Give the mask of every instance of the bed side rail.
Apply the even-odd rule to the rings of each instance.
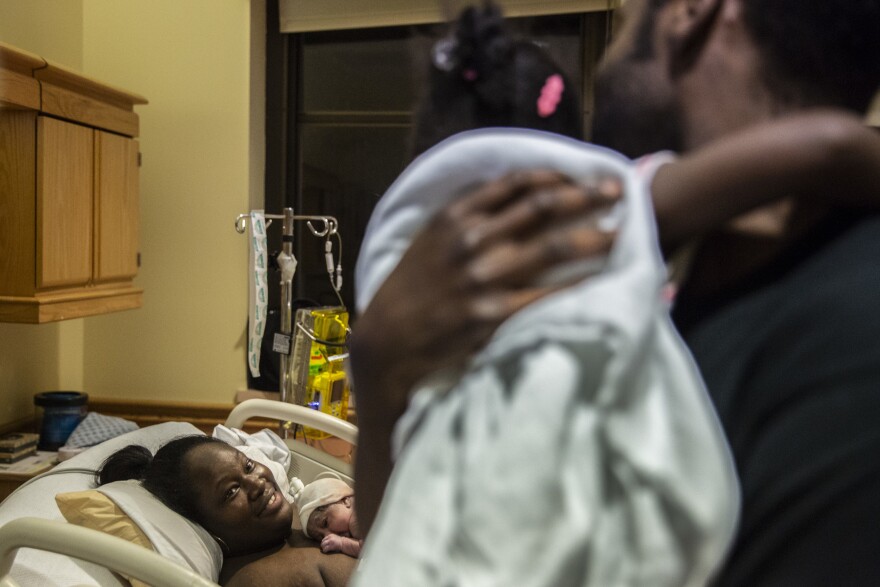
[[[102,532],[57,521],[26,517],[13,520],[0,527],[0,587],[19,587],[18,583],[9,576],[18,548],[34,548],[73,557],[104,566],[110,569],[138,579],[148,584],[172,587],[218,587],[216,583],[210,581],[146,548],[106,534]]]
[[[225,422],[225,426],[240,429],[247,420],[254,417],[267,417],[292,422],[321,430],[355,445],[357,444],[357,427],[348,422],[309,408],[284,402],[261,399],[249,399],[237,405],[230,413]]]

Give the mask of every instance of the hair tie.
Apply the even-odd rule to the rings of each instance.
[[[540,118],[546,118],[550,116],[555,112],[560,101],[564,86],[563,78],[558,74],[553,74],[547,78],[541,90],[540,96],[537,100],[537,112]]]
[[[432,49],[432,61],[434,66],[439,70],[445,72],[451,71],[456,66],[455,54],[456,42],[450,38],[445,38],[436,42]]]

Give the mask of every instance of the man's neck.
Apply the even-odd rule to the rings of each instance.
[[[740,1],[727,1],[715,21],[710,35],[693,65],[676,78],[674,84],[683,122],[683,150],[690,151],[744,128],[779,116],[790,110],[779,96],[774,94],[765,82],[765,58],[745,26]]]
[[[796,107],[784,103],[772,94],[757,78],[757,74],[753,73],[741,79],[739,84],[734,80],[710,80],[702,83],[708,87],[689,100],[685,97],[683,145],[685,151],[693,150],[753,125],[763,123],[796,111]]]

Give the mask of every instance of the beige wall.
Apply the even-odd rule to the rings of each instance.
[[[263,84],[259,75],[252,81],[250,58],[250,0],[1,0],[0,5],[0,39],[79,70],[91,77],[145,96],[151,104],[136,107],[141,123],[141,241],[142,265],[136,284],[145,290],[143,309],[48,325],[0,325],[0,394],[13,400],[0,402],[0,425],[32,413],[31,394],[47,389],[80,389],[96,397],[228,404],[245,382],[244,357],[246,306],[246,241],[232,229],[235,216],[248,210],[250,198],[260,202],[260,180],[251,181],[248,174],[263,174],[260,150],[261,138],[251,138],[251,84]],[[73,11],[60,19],[57,8]],[[263,105],[258,93],[253,108]]]
[[[32,399],[34,392],[59,388],[59,338],[57,325],[48,325],[44,328],[36,328],[30,325],[0,324],[0,426],[26,419],[34,415]]]
[[[44,58],[77,70],[82,69],[83,31],[83,0],[0,0],[0,39],[4,42],[37,54]]]
[[[66,322],[39,326],[8,324],[0,324],[0,426],[27,419],[34,415],[33,394],[44,390],[82,390],[84,385],[83,342],[83,320],[72,320]],[[83,0],[1,0],[0,5],[0,40],[74,69],[82,70],[83,40]]]

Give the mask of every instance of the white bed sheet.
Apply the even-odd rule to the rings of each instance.
[[[190,423],[170,422],[151,426],[117,437],[83,452],[23,486],[0,505],[0,528],[12,520],[19,520],[16,531],[8,533],[9,543],[0,545],[5,549],[14,544],[39,544],[38,535],[33,534],[36,525],[27,526],[21,518],[37,518],[69,528],[55,502],[55,494],[95,488],[94,472],[110,455],[129,444],[139,444],[153,451],[175,437],[203,433]],[[8,576],[21,587],[66,587],[72,585],[96,587],[127,585],[126,581],[103,566],[24,546],[19,548]],[[281,402],[253,399],[238,404],[230,413],[225,423],[228,427],[241,428],[248,419],[256,417],[272,418],[320,429],[354,445],[357,441],[357,428],[350,423],[310,409]],[[288,440],[287,444],[291,449],[291,462],[288,474],[309,482],[323,472],[332,471],[351,484],[353,471],[351,465],[305,444]],[[164,568],[160,574],[154,566],[149,566],[154,576],[172,577],[178,585],[211,584],[200,576],[188,571],[179,575],[176,569]],[[137,577],[137,570],[153,563],[143,561],[135,565],[127,565]],[[65,552],[64,545],[51,535],[58,552]],[[102,551],[107,565],[114,559]],[[188,535],[179,542],[185,545],[193,536]],[[96,533],[103,540],[114,537]],[[173,560],[164,553],[159,560]],[[133,546],[123,541],[118,540],[124,546]],[[85,532],[93,532],[82,528],[76,528]],[[4,573],[0,585],[7,578]],[[8,570],[4,564],[2,574]]]
[[[33,480],[8,497],[0,506],[0,526],[12,520],[26,516],[59,521],[65,521],[55,502],[55,494],[95,488],[94,473],[82,472],[83,468],[94,472],[105,459],[119,449],[130,444],[140,444],[154,451],[174,437],[203,433],[190,423],[170,422],[147,427],[115,438],[85,451],[62,463],[47,473]],[[91,563],[52,553],[23,548],[17,554],[11,575],[22,587],[36,587],[82,585],[101,587],[124,586],[128,583],[106,568]]]

